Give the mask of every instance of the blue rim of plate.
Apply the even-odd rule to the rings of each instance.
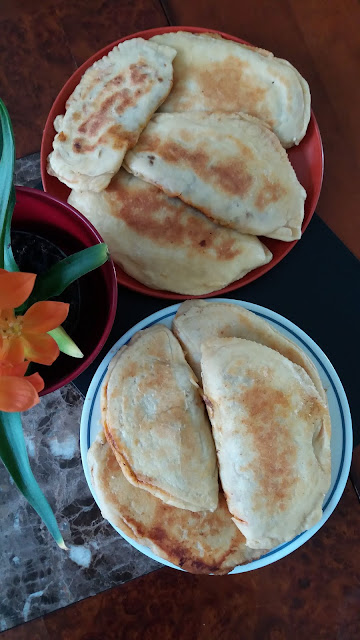
[[[259,558],[259,559],[242,566],[242,570],[247,567],[251,570],[257,568],[251,566],[278,553],[291,546],[293,552],[301,545],[299,544],[294,547],[294,543],[302,539],[304,543],[317,532],[330,516],[339,501],[344,490],[350,469],[353,441],[351,415],[344,389],[336,372],[327,357],[313,340],[302,330],[290,321],[273,311],[252,303],[224,298],[213,298],[210,303],[222,302],[231,303],[242,306],[268,321],[277,325],[300,341],[310,353],[317,364],[317,368],[321,367],[330,383],[336,399],[341,418],[342,440],[342,450],[338,473],[331,492],[323,506],[323,518],[311,529],[300,534],[291,540],[273,549]],[[80,442],[82,462],[86,478],[89,484],[89,478],[84,469],[87,469],[86,456],[87,452],[90,447],[91,427],[93,413],[96,401],[110,361],[119,349],[130,341],[132,335],[141,329],[148,328],[174,316],[181,303],[178,303],[152,314],[135,325],[130,329],[118,340],[99,366],[89,387],[85,400],[80,430]],[[104,369],[93,391],[92,387],[98,373],[103,367]],[[164,564],[165,560],[151,552],[151,556]],[[337,498],[330,511],[326,514],[327,509],[336,495]],[[92,397],[90,406],[86,411],[85,407],[88,397]],[[83,423],[83,417],[85,413],[87,423],[84,432]],[[165,562],[169,566],[177,567],[171,563]],[[281,554],[279,559],[289,554]],[[259,566],[267,566],[271,561]],[[90,483],[90,490],[94,493]]]

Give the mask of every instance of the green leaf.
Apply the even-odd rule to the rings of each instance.
[[[13,211],[15,203],[15,192],[13,184],[13,180],[15,159],[15,149],[13,132],[10,117],[3,101],[0,98],[0,201],[0,268],[5,268],[12,271],[18,270],[17,266],[12,253],[10,241],[10,229]]]
[[[55,340],[61,352],[72,357],[77,358],[83,358],[84,355],[81,351],[76,344],[61,326],[57,328],[48,332],[51,337]]]
[[[109,257],[108,247],[105,243],[100,243],[69,256],[51,267],[46,273],[37,276],[34,289],[26,304],[26,309],[35,302],[58,296],[74,281],[105,263]],[[21,313],[24,309],[21,307]]]
[[[19,271],[18,266],[14,258],[12,249],[11,244],[11,221],[16,199],[15,194],[15,190],[14,185],[12,185],[7,210],[7,218],[5,222],[4,229],[4,268],[9,271]]]
[[[0,412],[0,456],[14,481],[20,491],[35,510],[41,518],[60,548],[67,549],[58,527],[55,517],[51,508],[40,488],[37,483],[31,469],[25,443],[20,415],[19,413],[14,413]]]

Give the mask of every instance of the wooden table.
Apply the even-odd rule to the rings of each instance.
[[[14,126],[18,158],[38,152],[46,116],[58,91],[75,68],[99,48],[123,36],[143,29],[170,24],[179,24],[214,28],[233,34],[290,60],[309,81],[313,106],[322,135],[325,155],[325,177],[317,213],[355,255],[360,258],[359,143],[359,6],[356,0],[154,0],[43,0],[39,5],[29,0],[3,0],[0,17],[0,92],[9,109]],[[358,498],[360,483],[360,449],[355,450],[351,477],[337,509],[321,531],[304,546],[280,562],[255,572],[222,578],[192,576],[167,569],[162,569],[2,634],[4,640],[31,639],[156,639],[276,639],[329,638],[351,639],[360,638],[360,510]],[[359,346],[358,336],[354,336],[354,349]]]

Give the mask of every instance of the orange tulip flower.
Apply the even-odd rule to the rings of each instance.
[[[24,376],[29,363],[25,362],[15,365],[0,361],[0,411],[11,412],[23,411],[29,409],[39,402],[39,398],[38,394],[44,387],[44,382],[38,373],[25,377]]]
[[[63,323],[68,313],[69,305],[61,302],[41,301],[32,305],[23,316],[16,316],[14,309],[23,304],[29,296],[34,286],[36,275],[27,273],[15,272],[9,272],[0,268],[0,410],[11,412],[22,411],[30,408],[39,402],[38,394],[44,387],[44,383],[38,372],[26,377],[25,374],[30,361],[50,366],[59,355],[59,349],[55,341],[47,332],[56,328]]]
[[[0,336],[2,340],[0,346],[0,359],[13,364],[19,364],[25,360],[47,365],[51,365],[59,355],[59,349],[54,339],[47,333],[62,324],[68,315],[69,305],[61,302],[45,301],[38,302],[32,305],[23,316],[16,316],[13,309],[20,306],[29,296],[34,286],[36,275],[18,272],[10,272],[0,269]]]

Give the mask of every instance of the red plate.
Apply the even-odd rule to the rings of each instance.
[[[159,34],[180,31],[188,31],[196,33],[210,32],[217,33],[227,39],[241,43],[248,44],[243,40],[219,31],[195,27],[166,27],[147,30],[130,35],[110,44],[96,53],[77,69],[59,93],[50,111],[44,130],[41,149],[41,172],[44,189],[52,195],[62,200],[66,201],[71,190],[56,178],[47,174],[46,167],[47,157],[52,149],[52,143],[56,132],[53,127],[53,123],[56,116],[65,112],[65,103],[79,82],[86,69],[99,59],[108,53],[116,44],[135,37],[142,37],[146,39]],[[310,221],[315,209],[320,193],[323,175],[323,151],[320,133],[313,111],[311,117],[306,135],[299,145],[288,150],[288,157],[296,173],[298,179],[305,189],[307,194],[302,232],[304,232]],[[143,294],[161,298],[168,298],[173,299],[204,298],[218,296],[237,289],[255,280],[268,271],[284,258],[298,241],[286,242],[261,237],[262,242],[270,249],[273,255],[271,262],[252,271],[241,279],[234,282],[220,290],[200,296],[189,296],[153,289],[142,284],[125,273],[120,267],[116,266],[118,283]]]

